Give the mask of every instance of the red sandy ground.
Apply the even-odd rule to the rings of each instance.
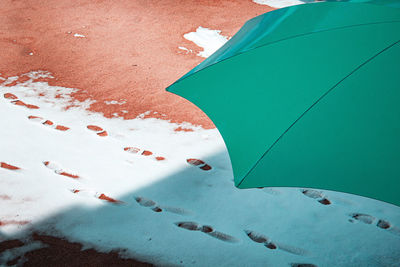
[[[170,0],[157,1],[141,0],[121,0],[117,1],[85,0],[70,1],[66,0],[1,0],[0,11],[0,72],[2,77],[16,76],[34,70],[45,70],[51,72],[55,78],[49,84],[80,89],[72,97],[82,101],[89,98],[98,101],[89,108],[93,111],[102,112],[109,118],[114,113],[129,119],[150,110],[159,114],[166,114],[161,118],[179,122],[185,121],[208,128],[215,127],[206,115],[191,103],[175,95],[166,92],[165,88],[183,75],[204,59],[195,55],[202,49],[191,42],[183,38],[183,34],[194,31],[200,26],[221,31],[223,36],[233,36],[248,19],[273,9],[267,6],[254,4],[251,0]],[[35,235],[34,239],[45,242],[49,247],[26,253],[27,265],[34,266],[58,266],[62,265],[75,266],[109,266],[116,265],[139,266],[143,264],[132,260],[122,260],[115,252],[107,254],[89,250],[81,251],[82,246],[54,237]],[[10,247],[21,245],[17,239],[8,243],[0,242],[0,253]],[[103,101],[118,100],[122,99],[128,101],[122,105],[106,105]],[[182,46],[195,51],[191,55],[177,48]],[[85,38],[74,37],[74,33],[86,35]],[[127,114],[121,113],[127,109]]]
[[[0,12],[0,74],[7,77],[26,73],[32,70],[48,70],[57,78],[50,84],[81,89],[72,96],[80,101],[89,98],[97,100],[89,109],[101,112],[109,118],[114,112],[125,118],[132,118],[149,110],[168,115],[163,118],[178,122],[186,121],[208,128],[215,127],[206,115],[191,103],[164,90],[168,86],[203,60],[197,54],[201,49],[191,42],[183,38],[183,34],[195,31],[198,26],[222,30],[222,35],[231,36],[249,19],[271,10],[268,6],[255,4],[250,0],[201,0],[166,0],[162,1],[132,0],[107,1],[95,0],[78,0],[73,2],[66,0],[1,0]],[[117,100],[126,99],[128,103],[121,105],[106,105],[104,101]],[[191,55],[177,48],[182,46],[195,51]],[[86,38],[73,37],[74,33],[83,34]],[[127,114],[121,113],[127,109]]]
[[[45,245],[46,247],[27,252],[23,256],[24,261],[24,266],[92,266],[90,267],[101,266],[152,266],[152,265],[144,263],[131,259],[123,259],[119,256],[118,251],[113,251],[109,253],[104,253],[98,252],[93,249],[82,250],[82,245],[78,243],[71,243],[64,239],[51,236],[34,233],[32,236],[32,240],[38,241]],[[23,241],[15,239],[0,242],[0,253],[10,249],[21,247],[25,245]],[[16,265],[21,258],[17,257],[4,264],[8,266]]]

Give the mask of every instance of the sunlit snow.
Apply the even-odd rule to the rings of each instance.
[[[296,5],[300,4],[304,4],[305,1],[295,0],[254,0],[252,1],[258,4],[265,5],[267,5],[276,8],[281,8]]]
[[[196,30],[196,32],[191,32],[184,35],[184,38],[195,43],[195,44],[200,47],[204,49],[198,53],[198,56],[204,57],[206,58],[212,54],[228,41],[228,37],[220,35],[221,30],[213,30],[199,26]],[[180,46],[179,49],[183,49]]]
[[[349,263],[349,257],[359,266],[375,266],[377,262],[387,266],[396,266],[400,257],[400,208],[371,199],[328,191],[275,188],[240,190],[234,187],[229,158],[218,130],[205,130],[186,123],[180,125],[157,119],[144,119],[124,120],[119,118],[107,119],[100,114],[85,111],[92,101],[81,103],[72,100],[68,95],[76,89],[50,86],[45,82],[34,82],[37,77],[50,77],[50,73],[38,71],[26,74],[29,80],[9,86],[17,77],[2,79],[0,103],[0,161],[21,168],[17,171],[0,167],[0,221],[9,223],[0,226],[0,236],[14,238],[30,229],[42,229],[51,234],[60,235],[104,251],[119,248],[127,249],[125,254],[147,262],[163,265],[232,266],[288,266],[293,263],[310,263],[320,266],[330,266],[333,258],[338,267]],[[41,108],[33,110],[12,102],[17,100],[4,97],[8,92],[24,102]],[[198,166],[188,164],[187,159],[201,159]],[[193,132],[175,131],[179,126],[193,129]],[[66,131],[56,130],[57,124],[69,127]],[[210,166],[211,170],[204,169],[205,164]],[[106,130],[107,136],[100,135]]]

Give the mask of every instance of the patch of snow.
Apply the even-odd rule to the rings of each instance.
[[[19,171],[0,168],[0,195],[10,197],[0,201],[0,221],[16,222],[0,225],[0,236],[12,238],[32,229],[58,232],[69,239],[106,252],[116,248],[127,249],[123,254],[158,265],[232,266],[289,266],[294,263],[308,263],[320,266],[398,266],[400,255],[400,207],[358,196],[323,190],[316,191],[293,188],[238,189],[234,187],[229,157],[221,137],[216,129],[206,130],[187,124],[177,124],[154,118],[143,119],[151,110],[132,120],[117,118],[108,119],[98,113],[88,112],[86,108],[90,100],[84,103],[73,101],[69,96],[77,89],[51,86],[46,82],[35,82],[34,77],[51,75],[45,72],[31,72],[26,75],[30,80],[11,86],[5,86],[19,77],[7,78],[0,86],[0,161],[20,167]],[[27,116],[37,116],[70,127],[68,131],[59,131],[35,120],[30,120]],[[2,96],[10,92],[26,103],[37,105],[39,110],[11,104],[11,100]],[[195,131],[175,131],[176,127],[189,128]],[[97,131],[88,129],[89,125],[99,126]],[[69,177],[64,172],[76,174],[78,178]],[[107,131],[108,136],[98,136],[103,131]],[[65,110],[73,102],[73,107]],[[17,224],[23,221],[29,224]]]
[[[147,116],[151,114],[153,112],[149,111],[147,111],[143,113],[138,115],[136,118],[143,119]]]
[[[40,71],[32,71],[28,73],[20,75],[23,76],[21,77],[26,76],[32,79],[48,78],[52,79],[54,78],[51,74],[51,73],[47,71],[43,71],[39,70]],[[13,78],[17,78],[19,77],[15,77]]]
[[[282,8],[295,5],[304,4],[304,1],[296,0],[253,0],[255,3],[263,5],[267,5],[271,7],[278,8]]]
[[[82,38],[85,38],[86,36],[81,34],[76,33],[75,32],[74,37]]]
[[[227,36],[222,36],[220,30],[213,30],[199,26],[196,30],[196,32],[192,32],[184,34],[184,38],[195,43],[199,47],[203,48],[203,51],[199,52],[198,55],[199,56],[207,58],[216,51],[229,40]]]
[[[185,54],[192,53],[192,50],[185,47],[179,46],[178,48],[185,51],[187,53]]]
[[[1,78],[4,82],[3,81],[2,85],[6,85],[10,84],[15,81],[18,80],[19,77],[17,76],[12,76],[14,77],[9,77],[6,79],[2,77],[0,77],[0,80]]]
[[[15,259],[19,257],[21,257],[17,262],[16,266],[23,266],[25,260],[23,257],[27,252],[39,249],[44,247],[46,246],[42,243],[38,241],[30,241],[24,245],[20,247],[15,248],[6,250],[0,254],[0,263],[6,263]]]
[[[112,101],[104,101],[105,104],[110,105],[122,105],[126,103],[128,101],[124,100],[119,100],[121,101],[114,100],[110,100]]]

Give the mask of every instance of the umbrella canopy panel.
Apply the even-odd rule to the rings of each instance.
[[[391,22],[400,20],[400,0],[354,0],[346,3],[319,3],[293,6],[276,10],[256,17],[246,22],[242,28],[223,46],[217,51],[181,78],[181,80],[209,66],[243,52],[268,44],[301,35],[311,34],[316,32],[368,24]],[[369,4],[352,3],[354,2],[366,2]],[[391,8],[393,5],[398,8]]]
[[[304,177],[300,176],[289,180],[286,176],[290,174],[286,172],[274,178],[275,183],[269,183],[270,177],[264,163],[271,148],[276,149],[281,142],[282,137],[309,109],[339,86],[344,81],[368,62],[381,62],[373,60],[400,40],[400,10],[367,4],[357,4],[357,5],[389,10],[390,21],[381,21],[377,23],[362,23],[348,27],[336,27],[307,34],[300,34],[268,43],[236,54],[184,77],[169,87],[168,91],[175,93],[189,100],[201,108],[213,121],[224,138],[232,163],[236,186],[243,188],[265,186],[296,186],[322,188],[354,193],[351,188],[345,189],[341,186],[334,186],[342,183],[342,179],[361,180],[365,171],[354,166],[351,175],[336,177],[337,181],[324,184],[319,183],[323,178],[322,172],[317,183],[309,182],[302,182]],[[348,6],[353,7],[355,3],[319,3],[308,6],[315,7],[316,14],[321,6],[339,6],[344,9]],[[394,72],[399,71],[398,58],[376,68],[381,72],[386,68],[392,68]],[[340,165],[336,158],[325,158],[333,168]],[[274,162],[275,168],[290,168],[290,164],[285,165]],[[317,158],[319,154],[309,154]],[[397,14],[397,22],[393,11]],[[371,195],[361,192],[365,196]],[[314,131],[313,127],[308,131]],[[342,17],[340,12],[337,16]],[[393,79],[388,81],[397,82]]]
[[[302,116],[263,157],[245,179],[239,184],[242,188],[258,186],[296,186],[329,189],[366,196],[389,202],[400,206],[400,196],[399,192],[400,178],[400,67],[400,43],[387,49],[358,69],[331,91]]]

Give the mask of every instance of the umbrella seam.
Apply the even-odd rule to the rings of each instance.
[[[361,64],[353,70],[327,91],[318,99],[307,109],[281,134],[277,139],[264,153],[257,161],[253,166],[246,174],[238,184],[237,187],[241,187],[240,186],[247,177],[256,167],[259,163],[268,153],[281,139],[297,122],[303,118],[306,113],[312,109],[315,106],[324,98],[346,79],[363,67],[365,65],[381,54],[397,44],[400,43],[400,39],[392,44],[383,49],[373,56]]]
[[[176,84],[180,83],[180,82],[189,78],[194,75],[215,65],[243,54],[266,46],[278,43],[284,41],[301,37],[317,33],[332,31],[344,29],[369,25],[373,25],[391,23],[399,23],[400,21],[400,20],[395,20],[393,21],[376,22],[370,23],[358,24],[333,28],[322,30],[305,33],[296,35],[281,39],[255,47],[251,49],[244,51],[238,53],[230,57],[223,59],[220,61],[211,64],[195,72],[194,72],[188,76],[187,77],[185,73],[183,80],[182,78],[178,80],[166,88],[166,91],[170,92],[169,88]]]

